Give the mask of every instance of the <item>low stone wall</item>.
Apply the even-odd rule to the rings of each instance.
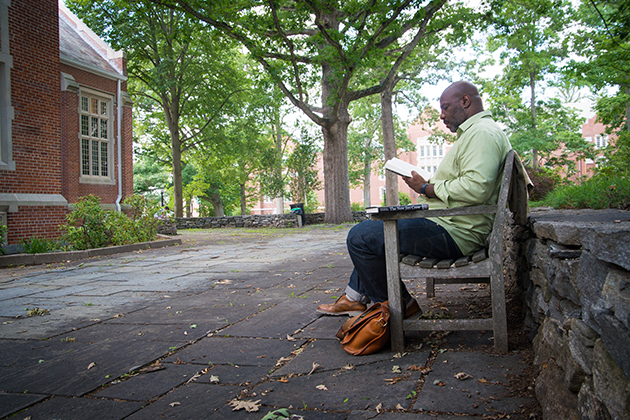
[[[525,244],[527,270],[523,270],[528,312],[525,325],[531,327],[535,356],[534,363],[540,367],[540,374],[536,382],[536,392],[546,419],[630,419],[630,212],[611,210],[578,210],[572,211],[532,211],[530,217],[533,237]]]
[[[220,228],[255,228],[264,227],[285,228],[298,227],[297,215],[293,213],[287,213],[283,214],[254,215],[236,216],[212,217],[186,218],[176,218],[175,223],[176,229],[188,229],[195,228],[199,229]],[[307,225],[320,224],[324,224],[324,213],[305,214],[305,222]],[[355,222],[359,222],[368,218],[364,210],[359,212],[353,212],[353,218]]]

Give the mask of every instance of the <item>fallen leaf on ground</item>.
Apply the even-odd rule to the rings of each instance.
[[[220,381],[219,382],[219,377],[214,375],[211,375],[210,380],[211,383],[219,383]]]
[[[179,402],[173,402],[168,405],[171,407],[177,406],[182,404]]]
[[[398,410],[405,410],[405,409],[401,404],[397,404],[395,408]]]
[[[240,401],[235,399],[229,402],[229,404],[233,407],[232,411],[238,411],[244,409],[248,412],[255,412],[259,410],[260,404],[257,404],[261,401],[260,400],[252,401]]]
[[[382,403],[380,403],[376,406],[375,410],[376,408],[377,413],[379,413],[379,414],[383,412],[383,407]]]
[[[307,374],[310,375],[319,367],[320,367],[322,366],[315,362],[313,362],[312,368],[310,372]]]
[[[328,388],[323,384],[321,384],[315,387],[320,390],[328,391]]]
[[[296,341],[296,339],[291,336],[287,334],[286,339],[289,341]]]
[[[402,373],[402,371],[400,367],[401,366],[395,365],[392,368],[392,372],[395,373]]]
[[[444,382],[439,380],[435,380],[433,383],[434,385],[441,386],[445,386],[445,383]]]
[[[464,372],[460,372],[456,374],[455,373],[454,377],[459,380],[464,380],[472,377],[473,376]]]
[[[141,368],[138,372],[139,373],[147,373],[165,369],[165,367],[158,361],[151,365],[146,367]]]
[[[87,366],[87,370],[89,370],[97,365],[93,362],[91,363]]]

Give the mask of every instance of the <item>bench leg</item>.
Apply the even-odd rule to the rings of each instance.
[[[502,273],[497,275],[496,274],[491,277],[491,291],[492,311],[494,342],[495,351],[499,353],[507,353],[508,349],[508,342],[507,321],[505,297],[505,290],[503,274]]]
[[[426,292],[427,298],[431,298],[435,297],[435,284],[434,279],[433,277],[429,277],[427,278],[426,279]]]
[[[385,254],[387,275],[388,301],[390,312],[390,338],[392,351],[401,353],[404,349],[404,334],[402,322],[403,320],[403,306],[399,264],[399,234],[396,220],[392,221],[384,221]]]

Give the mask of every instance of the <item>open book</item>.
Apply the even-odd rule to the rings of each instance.
[[[416,171],[420,175],[427,181],[431,178],[432,174],[427,171],[417,167],[409,163],[404,161],[397,158],[392,158],[386,162],[384,168],[393,172],[399,175],[410,177],[412,176],[411,172]]]

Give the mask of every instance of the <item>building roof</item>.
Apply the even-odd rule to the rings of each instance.
[[[124,77],[122,67],[122,60],[124,53],[119,51],[115,51],[96,35],[60,2],[59,15],[59,25],[60,59],[64,63],[90,71],[116,78]]]

